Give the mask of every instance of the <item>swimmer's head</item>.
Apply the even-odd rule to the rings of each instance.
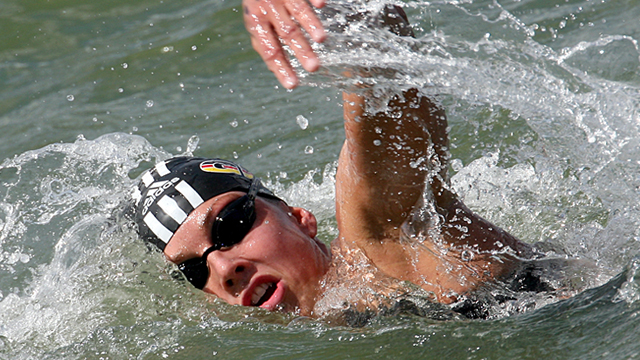
[[[253,175],[239,165],[230,161],[219,159],[210,159],[190,157],[176,157],[159,163],[151,169],[144,173],[138,186],[133,195],[135,212],[134,219],[138,226],[138,232],[141,238],[163,250],[169,242],[173,235],[191,212],[204,202],[214,197],[230,191],[239,191],[248,192],[254,179]],[[258,182],[258,195],[279,200],[273,193]]]

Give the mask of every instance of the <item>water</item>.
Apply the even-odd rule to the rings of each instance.
[[[3,0],[0,4],[0,125],[3,130],[0,155],[0,358],[6,359],[307,358],[597,358],[626,359],[639,356],[637,317],[640,310],[640,282],[636,279],[640,249],[640,161],[638,154],[640,91],[639,8],[631,1],[543,0],[410,2],[405,4],[418,40],[392,39],[385,32],[367,28],[347,29],[319,47],[325,68],[320,74],[302,76],[304,86],[292,92],[280,88],[252,49],[240,18],[240,1],[117,1],[90,3],[65,0],[56,2]],[[123,222],[116,220],[119,208],[141,171],[157,160],[181,153],[237,159],[292,203],[312,209],[320,219],[320,237],[329,242],[336,234],[333,205],[335,162],[343,138],[339,90],[328,85],[347,86],[351,83],[334,75],[345,67],[374,74],[374,88],[417,86],[438,97],[447,110],[451,127],[453,184],[470,207],[527,242],[548,241],[561,246],[569,255],[595,261],[602,271],[589,280],[595,287],[577,296],[522,314],[489,321],[437,321],[408,315],[375,319],[363,328],[347,328],[320,321],[226,305],[195,290],[174,277],[174,268],[158,256],[149,254]],[[368,51],[345,45],[354,29]]]

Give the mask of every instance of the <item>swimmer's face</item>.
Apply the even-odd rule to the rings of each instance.
[[[315,217],[305,209],[290,207],[282,202],[272,201],[257,197],[255,201],[256,207],[256,221],[251,229],[241,242],[231,247],[211,252],[207,257],[209,275],[203,290],[216,295],[230,304],[249,306],[259,306],[268,310],[299,311],[301,315],[309,315],[312,311],[321,281],[329,266],[330,254],[326,246],[316,239],[317,225]],[[205,202],[195,209],[175,233],[163,252],[171,262],[179,264],[187,260],[200,257],[213,243],[211,237],[211,229],[216,216],[227,205],[246,194],[234,191],[217,196]]]

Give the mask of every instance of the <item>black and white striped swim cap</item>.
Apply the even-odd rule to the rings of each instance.
[[[135,212],[134,219],[138,226],[138,232],[141,238],[155,245],[163,250],[179,227],[186,219],[188,215],[202,203],[218,195],[231,191],[248,191],[254,176],[235,162],[219,159],[210,159],[190,157],[175,157],[157,164],[151,169],[144,173],[138,186],[134,191],[133,196]],[[258,195],[278,199],[270,190],[260,185]]]

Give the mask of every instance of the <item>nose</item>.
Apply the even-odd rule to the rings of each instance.
[[[228,251],[214,251],[207,257],[207,261],[215,279],[224,291],[236,297],[247,287],[253,275],[256,271],[254,266],[249,262],[235,257]]]

